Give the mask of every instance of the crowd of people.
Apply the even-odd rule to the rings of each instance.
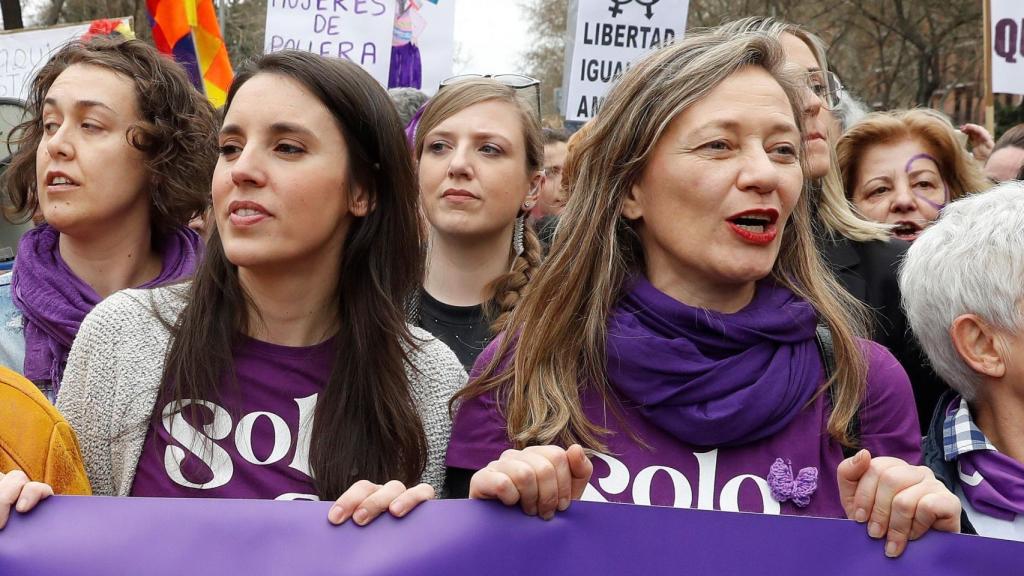
[[[1024,540],[1024,193],[1024,130],[1014,127],[996,142],[979,126],[956,127],[936,110],[862,111],[829,69],[824,42],[803,28],[762,16],[724,24],[654,50],[618,77],[597,116],[576,133],[542,127],[531,83],[505,76],[452,79],[425,103],[409,92],[390,94],[356,64],[288,50],[264,56],[235,78],[219,118],[179,66],[140,41],[98,38],[70,44],[55,55],[32,80],[27,121],[13,132],[20,146],[2,180],[16,216],[40,221],[20,242],[13,272],[0,278],[0,402],[13,407],[0,427],[0,529],[13,510],[25,514],[51,494],[326,500],[329,522],[366,524],[385,512],[401,517],[432,497],[496,499],[547,520],[579,500],[854,519],[894,557],[929,529]],[[188,227],[203,215],[204,237]]]

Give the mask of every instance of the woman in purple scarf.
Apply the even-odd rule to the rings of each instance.
[[[210,180],[217,157],[215,112],[207,100],[192,87],[183,69],[142,41],[101,38],[68,44],[50,59],[32,81],[28,102],[28,120],[14,130],[13,141],[21,145],[3,179],[17,217],[39,217],[44,223],[22,236],[13,273],[0,280],[0,363],[25,374],[52,400],[56,395],[71,345],[85,316],[105,297],[124,288],[163,285],[192,275],[201,252],[201,239],[184,225],[207,205]]]
[[[922,233],[909,250],[900,277],[904,305],[913,330],[934,369],[951,388],[937,405],[924,445],[924,462],[961,501],[963,531],[991,537],[1024,541],[1024,313],[1024,235],[1024,183],[1008,181],[991,190],[955,201],[945,208],[937,222]]]
[[[907,375],[887,350],[862,338],[862,309],[825,269],[813,245],[809,199],[804,195],[802,101],[813,87],[785,71],[784,48],[765,34],[696,33],[635,63],[611,91],[599,114],[574,148],[568,164],[569,200],[548,258],[510,318],[508,337],[496,341],[476,362],[472,384],[462,394],[447,455],[452,477],[476,470],[468,488],[470,497],[496,498],[548,519],[572,499],[752,512],[850,518],[866,523],[871,537],[886,538],[885,554],[895,556],[929,528],[958,530],[960,506],[926,468],[907,465],[920,459],[918,424]],[[818,326],[826,327],[832,343],[821,345],[835,365],[827,369],[818,345]]]

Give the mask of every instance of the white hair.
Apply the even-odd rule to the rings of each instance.
[[[1024,318],[1019,307],[1024,299],[1024,182],[1008,181],[987,191],[957,200],[944,208],[937,222],[925,230],[908,251],[900,273],[902,301],[910,326],[928,357],[936,373],[949,385],[970,402],[982,378],[963,361],[952,343],[950,329],[955,319],[963,314],[975,314],[998,332],[1015,333],[1024,331]]]
[[[844,132],[865,117],[870,111],[865,105],[843,89],[838,92],[839,98],[839,103],[834,112],[838,119],[841,125],[841,130]]]

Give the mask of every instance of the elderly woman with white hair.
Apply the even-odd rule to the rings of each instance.
[[[924,446],[924,459],[937,478],[960,498],[963,510],[961,530],[987,536],[1024,541],[1024,307],[1024,182],[1007,182],[990,191],[965,198],[947,206],[938,222],[927,230],[910,248],[900,279],[905,309],[911,326],[937,373],[952,387],[937,405]]]

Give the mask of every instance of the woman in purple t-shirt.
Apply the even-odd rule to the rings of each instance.
[[[462,394],[447,458],[449,467],[474,470],[469,495],[520,503],[527,513],[549,517],[575,497],[593,500],[741,511],[857,518],[868,523],[871,536],[887,536],[886,553],[892,556],[930,527],[956,531],[960,507],[925,468],[907,465],[920,459],[916,414],[906,374],[885,348],[856,337],[863,323],[861,309],[824,268],[814,248],[809,200],[803,193],[801,99],[812,90],[783,72],[784,54],[779,43],[763,35],[710,32],[658,50],[631,67],[613,89],[568,161],[569,201],[552,251],[510,319],[508,337],[497,341],[477,361],[471,386]],[[835,362],[828,379],[817,343],[817,325],[828,326]],[[844,462],[844,449],[867,448]],[[580,444],[594,453],[589,462]]]
[[[450,431],[448,401],[465,382],[466,374],[450,349],[405,321],[404,303],[421,282],[424,257],[413,165],[395,109],[382,87],[356,64],[289,50],[265,56],[235,79],[228,94],[219,136],[220,156],[211,182],[214,228],[205,259],[193,282],[154,290],[119,292],[100,304],[84,322],[72,349],[58,406],[79,437],[86,470],[96,495],[337,500],[328,514],[329,521],[365,524],[384,511],[401,517],[418,502],[444,492],[444,454]]]

